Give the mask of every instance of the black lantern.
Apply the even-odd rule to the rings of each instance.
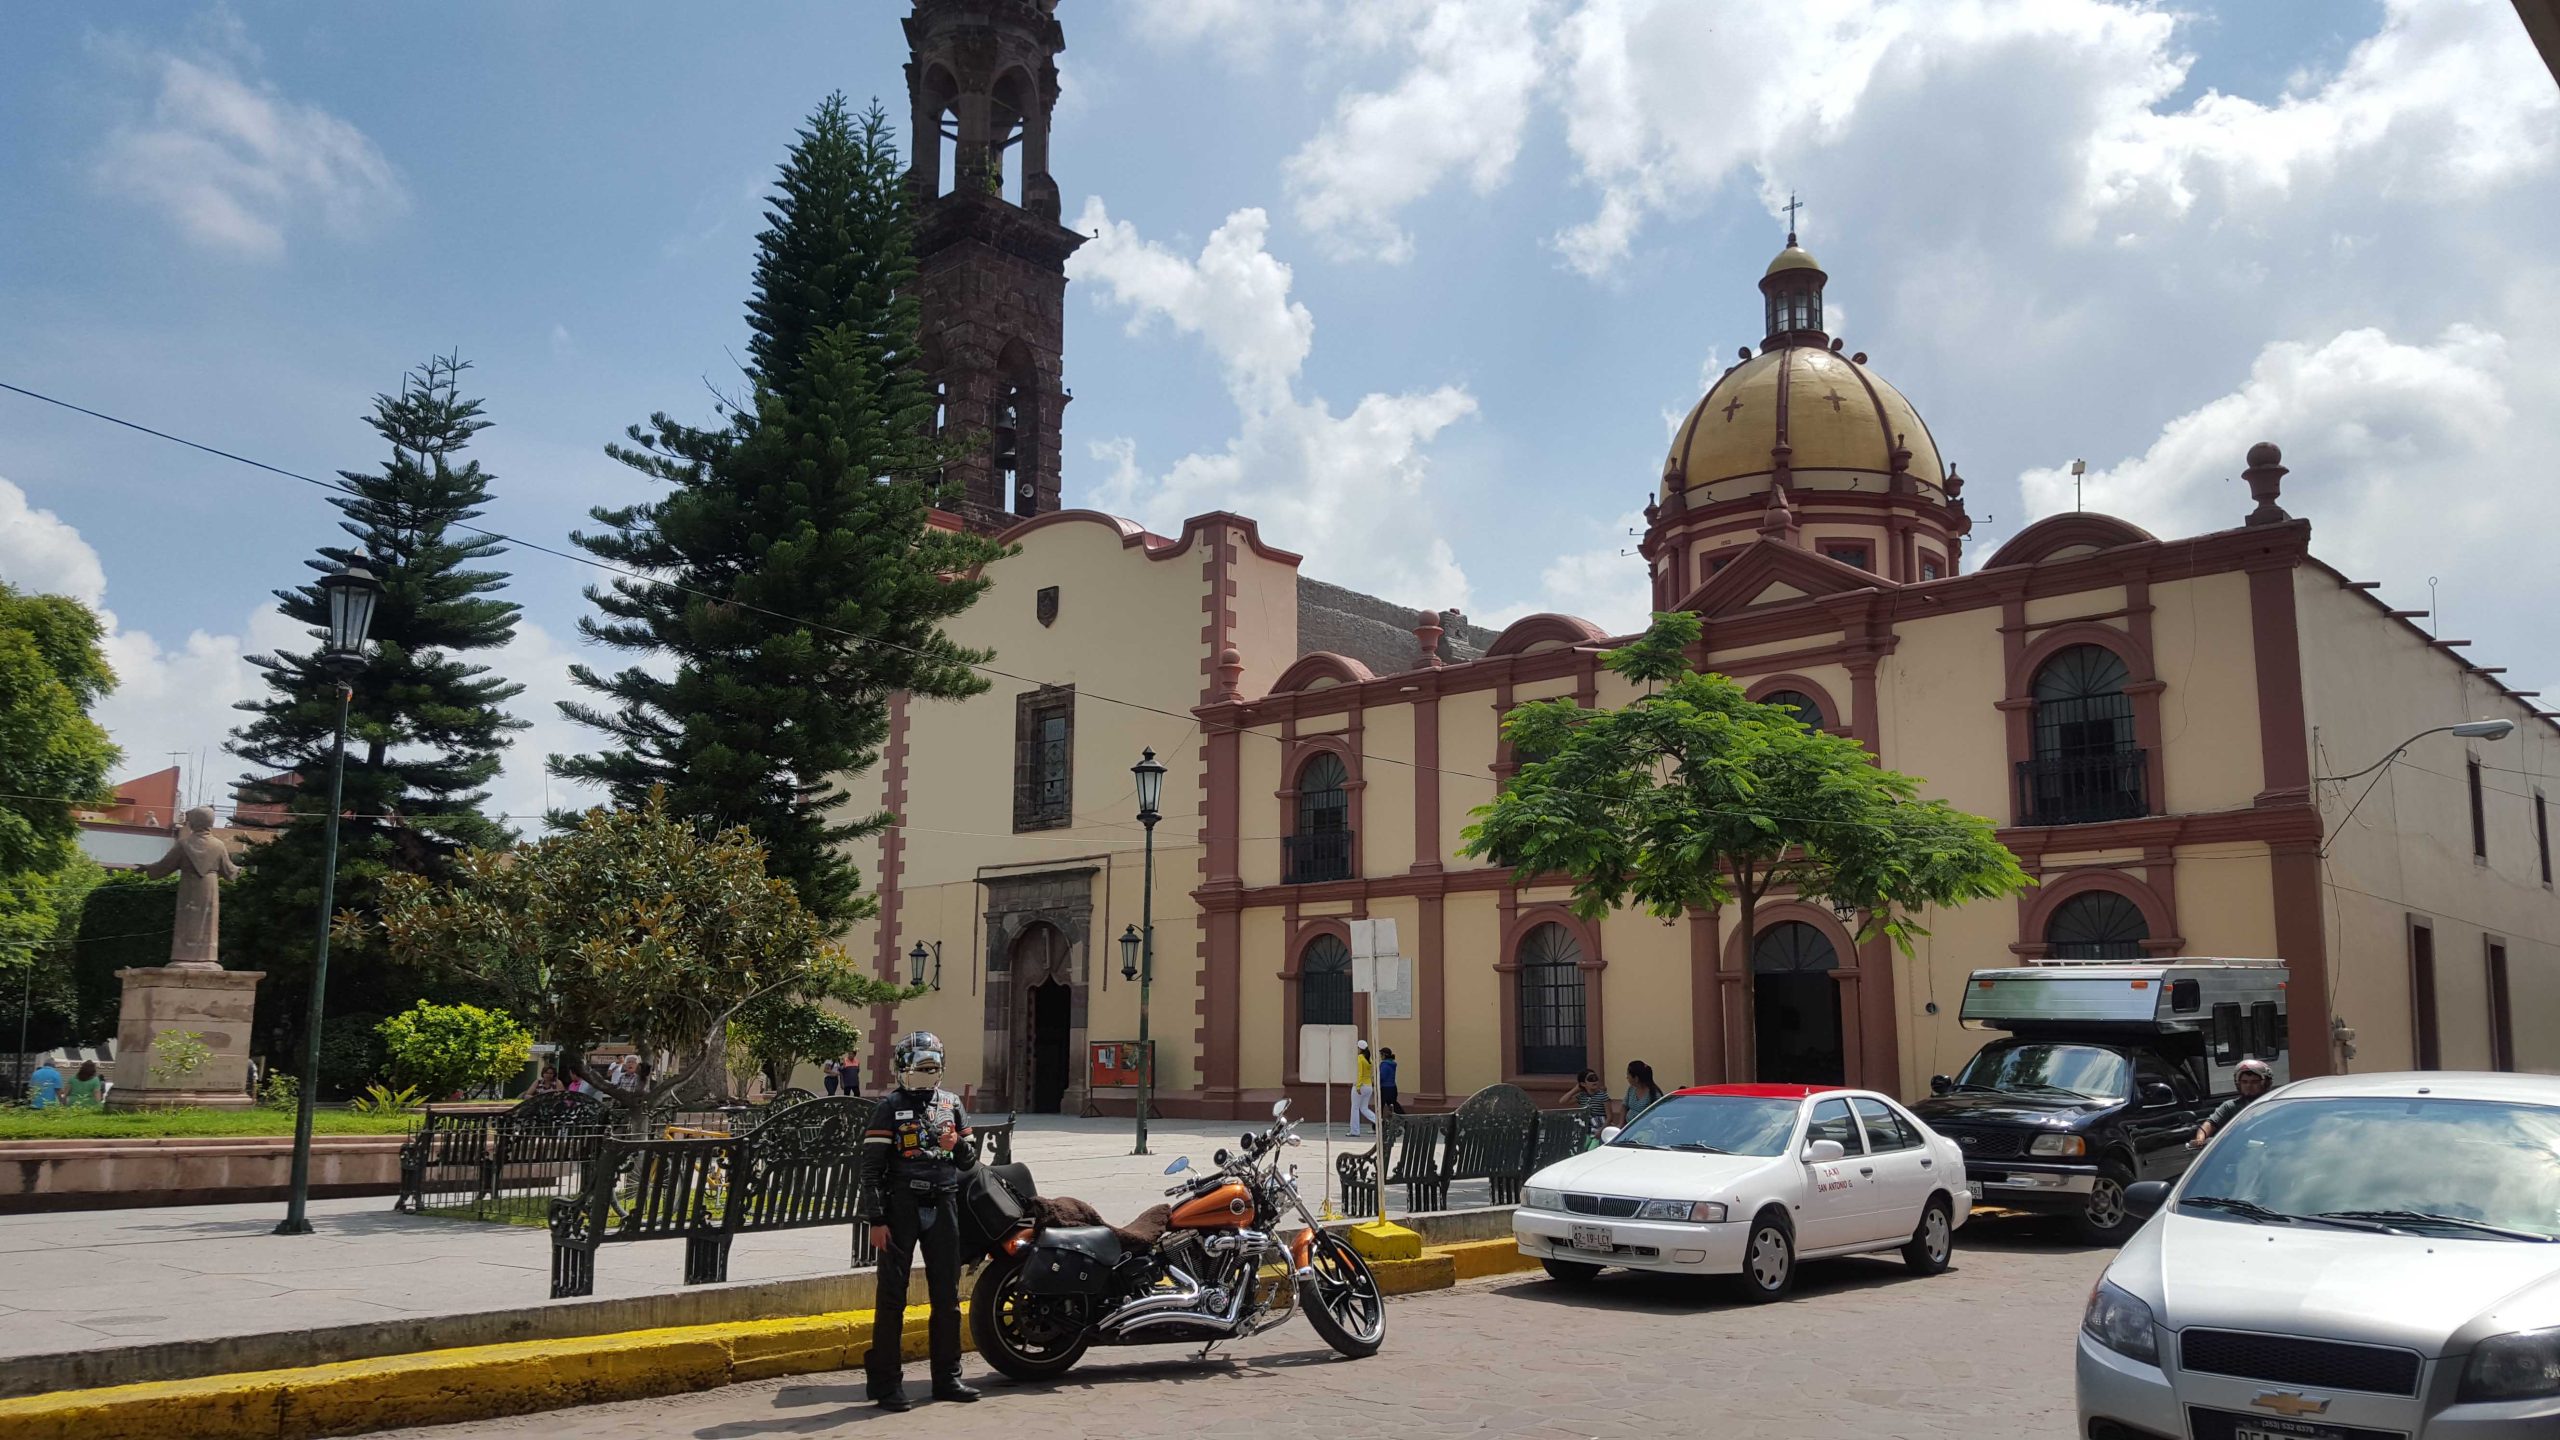
[[[1135,777],[1138,803],[1137,819],[1151,830],[1160,817],[1159,805],[1166,768],[1156,760],[1152,748],[1146,748],[1140,763],[1131,768]]]
[[[1852,902],[1842,899],[1834,898],[1831,903],[1831,909],[1837,920],[1845,926],[1852,924],[1857,916],[1858,907]]]
[[[912,969],[911,986],[925,986],[927,979],[926,965],[929,957],[932,963],[931,989],[938,991],[940,987],[940,941],[932,942],[930,950],[925,942],[918,941],[909,953]]]
[[[362,656],[373,614],[382,591],[381,583],[362,564],[350,564],[318,582],[328,602],[329,642],[322,664],[346,674],[362,668]]]
[[[1135,981],[1139,973],[1140,953],[1143,942],[1138,928],[1133,924],[1127,926],[1119,940],[1119,944],[1123,958],[1123,975],[1125,980]]]

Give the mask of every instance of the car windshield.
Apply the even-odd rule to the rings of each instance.
[[[1978,1053],[1957,1078],[1957,1087],[2029,1094],[2064,1095],[2093,1100],[2117,1100],[2128,1096],[2129,1063],[2121,1053],[2103,1047],[2084,1044],[2034,1042],[1989,1047]]]
[[[1639,1148],[1680,1149],[1763,1157],[1783,1154],[1794,1128],[1800,1101],[1785,1098],[1697,1095],[1673,1095],[1641,1113],[1611,1143]]]
[[[2228,1207],[2200,1208],[2188,1203],[2205,1197],[2240,1201],[2285,1215],[2359,1218],[2436,1237],[2499,1240],[2498,1230],[2520,1232],[2508,1238],[2560,1238],[2560,1106],[2422,1097],[2317,1097],[2256,1104],[2240,1115],[2193,1167],[2179,1194],[2184,1213],[2199,1218],[2248,1218]]]

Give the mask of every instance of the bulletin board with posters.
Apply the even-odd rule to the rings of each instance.
[[[1096,1041],[1089,1044],[1089,1091],[1096,1092],[1115,1089],[1137,1090],[1151,1070],[1151,1066],[1142,1066],[1142,1047],[1137,1041]],[[1151,1040],[1143,1049],[1150,1057],[1154,1044]]]

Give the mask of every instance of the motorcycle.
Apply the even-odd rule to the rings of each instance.
[[[1044,1227],[1029,1220],[1000,1239],[971,1291],[971,1322],[978,1352],[996,1371],[1017,1380],[1041,1380],[1063,1375],[1093,1346],[1199,1344],[1203,1359],[1218,1344],[1268,1331],[1302,1307],[1321,1338],[1347,1358],[1366,1358],[1383,1346],[1386,1311],[1375,1274],[1342,1236],[1323,1230],[1300,1196],[1296,1166],[1281,1163],[1286,1150],[1301,1143],[1285,1099],[1274,1104],[1271,1127],[1242,1136],[1239,1152],[1217,1151],[1212,1172],[1192,1174],[1188,1157],[1177,1158],[1164,1173],[1188,1176],[1165,1192],[1169,1199],[1129,1226]],[[1293,1216],[1301,1228],[1284,1242],[1276,1231]]]

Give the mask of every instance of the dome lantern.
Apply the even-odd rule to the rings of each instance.
[[[1762,348],[1826,344],[1828,338],[1823,329],[1822,297],[1827,276],[1813,256],[1799,245],[1795,232],[1788,232],[1786,246],[1773,260],[1759,283],[1765,299],[1767,331]]]

